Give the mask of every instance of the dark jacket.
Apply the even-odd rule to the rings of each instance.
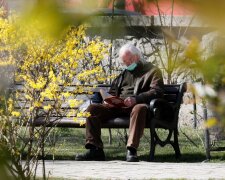
[[[163,91],[164,93],[163,86],[163,80],[162,75],[160,70],[151,63],[149,62],[142,63],[141,61],[137,63],[139,64],[138,65],[134,71],[133,74],[135,77],[135,82],[133,94],[132,96],[136,98],[137,105],[138,104],[144,103],[149,104],[152,99],[156,98],[163,97]],[[114,94],[112,95],[120,96],[122,83],[128,73],[126,72],[129,70],[124,70],[124,71],[120,73],[118,77],[112,82],[112,85],[109,91],[109,93]]]

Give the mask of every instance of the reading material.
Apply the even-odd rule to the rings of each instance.
[[[117,107],[128,107],[124,104],[124,100],[119,97],[115,96],[113,96],[105,91],[106,90],[100,89],[100,93],[104,101],[109,104],[113,105]]]

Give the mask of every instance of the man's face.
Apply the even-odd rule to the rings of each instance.
[[[128,66],[137,61],[137,57],[138,56],[134,55],[128,51],[126,51],[122,57],[121,56],[122,62],[123,64],[127,66]]]

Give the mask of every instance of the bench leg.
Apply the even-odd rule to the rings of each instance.
[[[155,150],[156,143],[155,140],[155,129],[154,128],[150,128],[150,134],[151,138],[150,145],[150,161],[153,161],[154,160]]]
[[[125,145],[127,145],[128,139],[128,137],[127,132],[125,127],[124,132]]]
[[[177,158],[178,160],[181,156],[179,145],[178,140],[178,131],[176,128],[174,131],[174,142],[173,146],[175,153],[176,160]]]
[[[112,133],[110,128],[108,129],[109,131],[109,144],[112,145]]]
[[[150,144],[150,161],[153,161],[154,159],[156,144],[158,144],[162,147],[163,147],[168,144],[171,144],[175,152],[175,155],[176,159],[179,159],[181,155],[178,141],[178,132],[177,128],[176,130],[169,130],[169,134],[166,140],[165,141],[161,141],[157,135],[155,129],[156,128],[150,128],[151,141]],[[174,141],[171,141],[171,137],[174,132]]]

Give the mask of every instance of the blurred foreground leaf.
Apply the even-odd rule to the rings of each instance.
[[[208,128],[210,128],[218,124],[218,120],[215,118],[211,118],[209,119],[205,122],[205,126]]]
[[[17,23],[21,26],[28,27],[32,24],[36,23],[37,28],[42,32],[43,32],[48,36],[52,38],[56,38],[61,37],[62,32],[69,26],[71,25],[78,26],[84,23],[87,19],[91,17],[90,14],[86,14],[81,11],[78,11],[78,9],[82,9],[82,5],[84,5],[87,3],[82,3],[81,6],[76,7],[73,14],[72,13],[68,13],[66,9],[61,6],[60,5],[60,4],[53,0],[44,1],[42,0],[38,0],[32,7],[29,11],[25,11],[25,12],[22,17],[22,20]],[[87,12],[89,7],[85,6],[87,8],[86,10]]]

